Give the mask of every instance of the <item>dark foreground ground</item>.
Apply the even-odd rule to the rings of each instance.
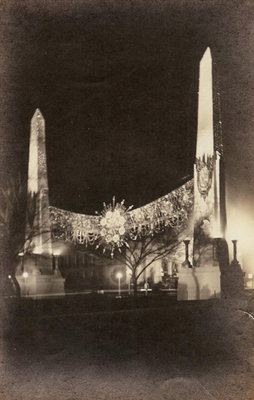
[[[2,319],[0,400],[7,400],[109,400],[186,400],[254,400],[254,319],[240,310],[254,312],[254,300],[250,295],[241,300],[190,302],[177,303],[173,298],[168,296],[139,299],[137,305],[126,299],[77,296],[66,299],[44,300],[23,300],[18,306],[15,300],[7,300],[2,305]]]

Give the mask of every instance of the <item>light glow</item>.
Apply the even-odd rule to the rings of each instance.
[[[60,256],[62,252],[61,249],[57,249],[53,251],[53,256]]]
[[[227,218],[228,222],[226,237],[229,247],[230,255],[232,260],[233,252],[233,246],[230,244],[232,240],[237,240],[237,257],[239,262],[244,270],[250,272],[254,273],[253,260],[253,248],[254,226],[254,219],[253,210],[250,210],[247,205],[242,204],[241,206],[235,207],[231,205],[228,206]]]
[[[119,271],[116,275],[117,279],[119,279],[120,280],[123,276],[124,275],[120,272]]]
[[[210,48],[208,47],[205,52],[200,62],[199,89],[198,116],[198,126],[197,143],[196,156],[201,158],[204,154],[211,155],[214,153],[213,138],[213,96],[212,73],[212,61]]]

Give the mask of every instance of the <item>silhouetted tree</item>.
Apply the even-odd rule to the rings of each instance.
[[[115,258],[124,265],[126,266],[130,273],[130,277],[133,285],[133,292],[135,297],[137,295],[138,281],[145,270],[155,262],[164,258],[175,251],[186,235],[185,236],[177,228],[169,228],[164,231],[149,236],[145,236],[135,240],[128,239],[128,245],[121,253],[117,252]]]
[[[25,247],[29,249],[29,244],[32,240],[32,238],[39,234],[33,223],[35,219],[37,195],[35,194],[31,194],[27,195],[27,185],[20,175],[15,178],[10,178],[5,184],[0,187],[0,235],[2,251],[1,270],[1,276],[2,290],[4,290],[8,278],[11,281],[15,288],[17,296],[20,296],[20,288],[15,275],[19,259],[18,255],[24,253]]]

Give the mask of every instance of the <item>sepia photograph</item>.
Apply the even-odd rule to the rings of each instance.
[[[254,1],[247,0],[0,0],[0,345],[0,400],[253,400],[254,396],[254,33]]]

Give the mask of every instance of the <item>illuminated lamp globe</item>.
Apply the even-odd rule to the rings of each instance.
[[[117,279],[119,279],[120,280],[123,276],[124,275],[120,272],[119,271],[116,275]]]

